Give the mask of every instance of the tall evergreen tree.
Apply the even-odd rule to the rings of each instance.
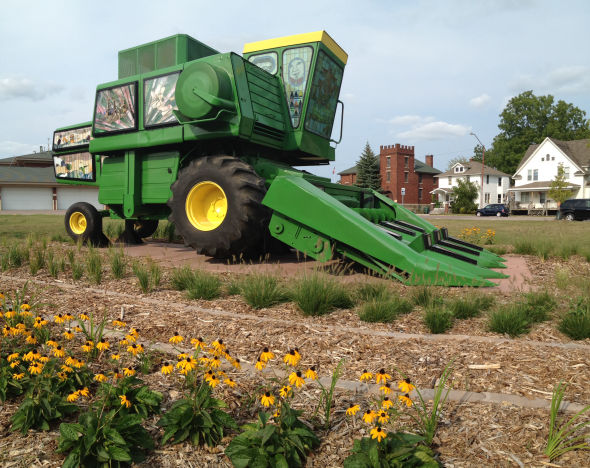
[[[380,164],[378,156],[375,155],[367,141],[363,152],[357,162],[357,172],[356,185],[365,188],[370,188],[374,190],[381,190]]]

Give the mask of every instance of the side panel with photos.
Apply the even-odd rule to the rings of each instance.
[[[137,104],[136,99],[137,87],[136,83],[131,83],[97,91],[94,124],[94,134],[97,135],[133,130],[137,128]]]
[[[55,131],[53,139],[53,151],[62,150],[68,150],[88,145],[91,138],[91,126],[60,131]]]
[[[179,76],[179,72],[171,74],[144,80],[144,127],[150,127],[177,123],[177,120],[172,111],[177,109],[175,98],[175,90],[177,81]]]

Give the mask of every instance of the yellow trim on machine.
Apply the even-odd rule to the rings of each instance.
[[[326,31],[318,31],[314,32],[289,36],[249,43],[245,44],[244,47],[243,53],[249,53],[289,46],[294,45],[315,42],[322,42],[334,55],[346,65],[348,56],[346,52],[332,39]]]

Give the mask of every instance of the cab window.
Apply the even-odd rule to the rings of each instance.
[[[313,54],[313,48],[309,46],[288,49],[283,52],[282,72],[286,98],[293,128],[298,128],[305,98],[305,92]]]
[[[260,68],[273,75],[277,74],[278,68],[278,56],[277,52],[269,52],[267,53],[259,54],[248,57],[248,61],[256,65]]]
[[[133,130],[137,129],[137,85],[135,82],[97,91],[96,100],[94,122],[94,136],[100,135]]]

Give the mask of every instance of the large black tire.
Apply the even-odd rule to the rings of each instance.
[[[77,202],[69,207],[66,212],[64,220],[66,231],[71,238],[76,242],[80,241],[96,246],[102,246],[104,242],[104,236],[102,230],[102,218],[94,206],[85,202]]]
[[[217,258],[251,258],[263,249],[264,235],[268,228],[269,210],[261,202],[266,192],[264,180],[256,174],[253,168],[236,157],[221,155],[204,157],[193,161],[185,168],[180,171],[178,178],[171,186],[172,198],[167,203],[171,210],[169,221],[175,225],[177,233],[183,237],[185,244],[195,249],[198,253]],[[210,206],[210,210],[215,208],[218,202],[222,205],[220,218],[209,225],[199,223],[193,207],[201,208]],[[200,196],[199,188],[204,186],[211,188],[219,197],[213,202]]]

